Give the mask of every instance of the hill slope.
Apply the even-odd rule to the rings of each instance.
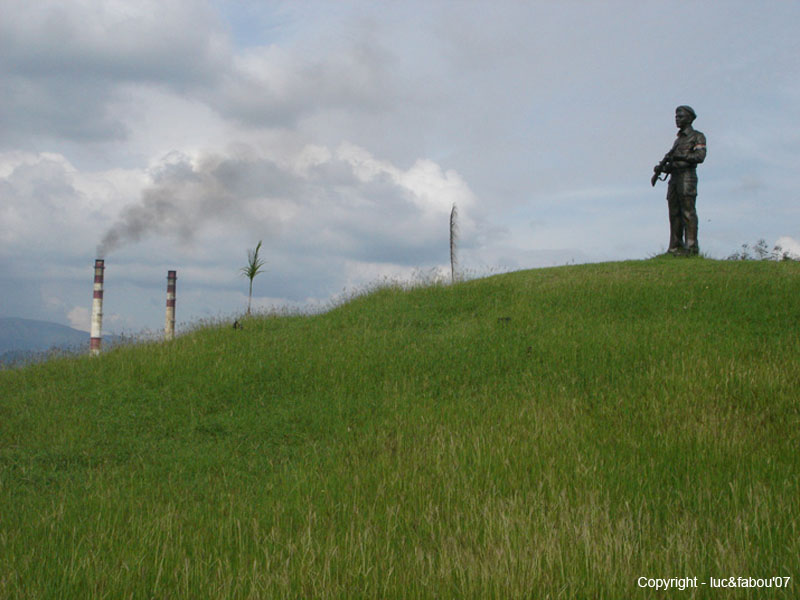
[[[224,325],[200,329],[171,343],[118,348],[98,358],[59,359],[0,376],[0,597],[353,597],[624,597],[658,595],[637,585],[640,577],[697,577],[698,588],[686,597],[717,598],[711,578],[795,576],[800,570],[800,406],[797,399],[800,386],[800,264],[661,259],[519,272],[446,287],[377,290],[323,315],[251,318],[240,331]]]

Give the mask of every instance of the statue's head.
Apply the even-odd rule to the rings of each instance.
[[[676,126],[680,129],[690,125],[696,117],[695,111],[689,106],[685,105],[677,106],[675,113],[675,120]]]

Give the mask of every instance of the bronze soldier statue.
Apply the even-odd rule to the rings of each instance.
[[[698,238],[698,220],[696,210],[697,181],[696,166],[704,161],[706,156],[706,139],[703,133],[693,129],[692,124],[696,117],[695,111],[689,106],[683,105],[676,108],[675,123],[679,130],[672,148],[654,168],[654,174],[651,179],[651,186],[655,184],[661,174],[670,175],[668,185],[667,198],[669,210],[670,234],[668,253],[675,255],[697,255],[699,251]]]

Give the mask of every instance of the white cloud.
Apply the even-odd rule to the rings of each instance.
[[[136,2],[80,0],[64,3],[57,0],[40,0],[34,3],[6,1],[0,35],[3,58],[0,63],[14,73],[32,77],[50,77],[59,74],[68,74],[82,81],[163,81],[173,85],[199,80],[204,81],[215,74],[229,59],[229,50],[212,14],[202,2],[178,0],[166,3],[149,0],[140,0]]]
[[[789,236],[782,236],[775,241],[775,246],[780,247],[783,251],[788,253],[795,259],[800,260],[800,241],[797,240]]]
[[[299,120],[318,111],[332,109],[359,113],[386,110],[395,104],[394,80],[391,74],[392,59],[381,44],[365,30],[354,30],[355,39],[331,41],[335,45],[322,53],[308,54],[304,48],[271,44],[246,48],[232,58],[231,68],[225,73],[223,84],[208,91],[208,100],[220,113],[250,126],[263,127],[295,126]]]
[[[153,184],[145,188],[140,200],[124,208],[117,222],[106,231],[99,254],[111,251],[123,244],[137,242],[148,236],[164,236],[189,241],[204,229],[259,227],[265,236],[284,235],[289,246],[301,251],[324,247],[328,255],[367,258],[376,246],[387,262],[404,261],[403,252],[423,250],[416,260],[430,261],[424,249],[440,237],[452,203],[457,203],[467,211],[462,224],[462,235],[472,235],[474,228],[468,211],[475,203],[475,196],[460,176],[452,170],[444,171],[432,160],[419,161],[405,170],[374,157],[368,152],[351,144],[343,144],[334,152],[324,147],[314,146],[301,150],[296,159],[277,162],[254,150],[242,146],[230,154],[192,158],[181,154],[172,154],[152,170]]]
[[[70,325],[72,328],[82,331],[90,331],[90,312],[86,307],[76,306],[67,313],[67,318]]]
[[[363,182],[368,182],[385,175],[397,185],[409,191],[414,204],[427,215],[436,214],[440,215],[449,213],[453,204],[458,204],[463,208],[471,208],[475,203],[475,196],[458,173],[452,170],[444,172],[439,165],[430,160],[422,159],[416,161],[409,169],[404,171],[385,161],[377,160],[367,151],[352,144],[344,143],[336,150],[336,156],[352,166],[354,174]]]
[[[142,171],[118,169],[101,172],[80,172],[61,154],[12,152],[0,154],[0,189],[5,200],[0,207],[0,252],[10,255],[19,255],[31,244],[40,251],[49,252],[57,244],[59,254],[80,255],[91,247],[88,242],[111,216],[127,201],[138,196],[144,179]]]

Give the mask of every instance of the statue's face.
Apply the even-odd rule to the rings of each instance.
[[[692,123],[692,118],[691,114],[687,111],[683,109],[677,109],[675,115],[675,121],[676,125],[680,130]]]

